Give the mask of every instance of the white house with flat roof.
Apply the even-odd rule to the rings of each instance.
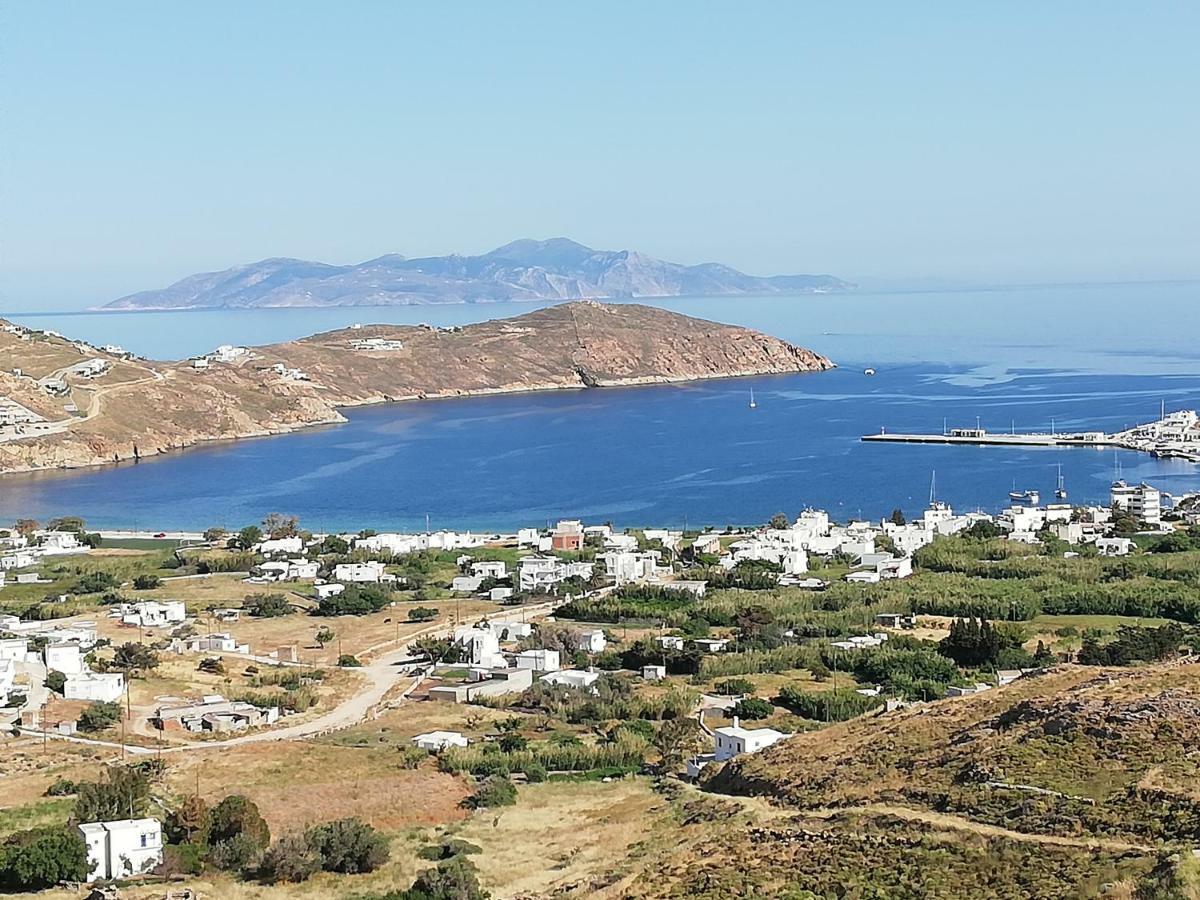
[[[770,728],[747,729],[740,726],[740,720],[735,715],[732,726],[718,728],[713,731],[716,738],[716,749],[714,755],[715,761],[723,761],[747,753],[754,753],[790,736]]]
[[[68,677],[65,682],[63,694],[65,699],[72,700],[115,702],[121,698],[125,691],[125,676],[121,673],[100,673],[85,671]]]
[[[459,732],[434,731],[417,735],[411,740],[418,748],[434,752],[438,752],[453,747],[467,747],[469,743],[468,739]]]
[[[543,672],[552,672],[560,669],[560,652],[556,650],[544,649],[532,649],[517,653],[515,659],[517,668]]]
[[[332,575],[334,581],[356,583],[376,583],[386,580],[394,580],[394,576],[389,576],[385,571],[385,563],[374,561],[339,564],[335,566]]]
[[[128,606],[122,616],[122,622],[128,625],[165,628],[181,624],[186,620],[186,608],[183,600],[153,601],[149,600],[135,603]]]
[[[589,671],[570,669],[565,669],[543,675],[539,680],[545,683],[555,685],[559,684],[582,690],[595,691],[594,685],[600,677],[600,673]]]
[[[55,643],[47,644],[43,651],[43,658],[45,666],[48,671],[58,671],[66,675],[71,675],[81,673],[84,667],[79,645],[71,643]]]
[[[603,652],[607,645],[607,639],[602,629],[594,629],[581,632],[575,636],[577,648],[585,651],[589,653],[598,653]]]
[[[88,881],[116,879],[146,873],[161,864],[163,857],[163,841],[161,824],[157,819],[143,818],[79,824],[78,829],[87,846]]]

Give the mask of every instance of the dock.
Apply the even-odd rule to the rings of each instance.
[[[953,431],[946,434],[881,433],[862,436],[861,441],[868,442],[911,443],[920,444],[949,444],[1053,447],[1058,446],[1075,446],[1106,447],[1121,446],[1119,442],[1113,440],[1107,435],[1059,435],[1039,433],[984,433],[959,434]]]
[[[1101,431],[1033,433],[991,433],[978,425],[972,428],[952,428],[939,433],[888,433],[884,428],[880,433],[861,436],[862,442],[991,446],[1082,447],[1122,449],[1149,453],[1155,457],[1179,459],[1200,464],[1200,415],[1193,411],[1181,411],[1168,414],[1164,411],[1161,420],[1110,434]]]

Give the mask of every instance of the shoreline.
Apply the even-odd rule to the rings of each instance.
[[[698,377],[640,376],[634,378],[599,380],[593,385],[582,382],[567,384],[544,383],[532,386],[489,388],[418,393],[398,396],[381,395],[335,404],[335,416],[276,428],[197,438],[182,444],[140,452],[135,456],[132,452],[119,454],[117,459],[104,458],[76,465],[24,466],[0,470],[0,482],[11,477],[49,473],[66,474],[153,460],[207,445],[261,438],[279,437],[319,427],[342,425],[348,421],[340,411],[405,403],[431,402],[494,396],[506,396],[564,391],[583,391],[687,384],[738,378],[818,374],[838,368],[832,361],[828,369],[806,371],[781,371],[774,369],[749,370]]]

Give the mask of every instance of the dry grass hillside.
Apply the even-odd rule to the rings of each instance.
[[[1061,897],[1200,898],[1200,860],[1192,853],[1200,844],[1200,663],[1185,663],[1118,671],[1068,666],[986,693],[863,718],[795,737],[762,753],[737,759],[711,775],[702,792],[686,788],[678,802],[682,811],[679,846],[653,860],[624,897],[1057,898]]]
[[[453,329],[374,325],[335,331],[292,342],[253,348],[251,354],[198,369],[187,362],[127,361],[46,333],[15,335],[0,330],[0,372],[22,371],[22,376],[0,375],[0,395],[11,397],[55,423],[51,428],[17,437],[0,435],[0,472],[90,465],[157,454],[203,441],[279,433],[314,424],[342,421],[338,407],[400,400],[510,392],[683,381],[708,378],[827,370],[832,364],[822,356],[749,329],[710,322],[640,305],[578,302],[542,309],[511,319],[490,321]],[[112,366],[105,374],[85,379],[66,372],[69,394],[48,403],[36,381],[93,358],[105,359]],[[351,341],[379,338],[402,342],[400,349],[352,350]],[[297,368],[305,378],[290,377]]]

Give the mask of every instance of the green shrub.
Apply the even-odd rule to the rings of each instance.
[[[506,775],[492,775],[482,781],[477,787],[473,795],[463,802],[471,808],[492,808],[511,805],[515,804],[517,797],[517,789]]]
[[[0,846],[0,889],[13,892],[36,891],[50,888],[64,881],[82,882],[88,874],[87,849],[83,838],[76,829],[53,826],[23,831],[10,835]]]
[[[321,824],[309,829],[305,836],[307,843],[317,853],[323,870],[347,874],[368,873],[378,868],[388,860],[390,853],[387,838],[369,825],[355,818],[348,818]]]
[[[730,713],[742,719],[751,720],[766,719],[774,713],[774,706],[770,701],[759,698],[746,698],[741,700],[731,708]]]
[[[78,730],[85,732],[94,732],[101,731],[113,725],[121,719],[121,706],[116,702],[96,701],[84,708],[78,717]]]
[[[305,834],[289,834],[283,836],[270,846],[263,856],[259,868],[259,878],[268,883],[301,883],[323,868],[321,854],[315,849]]]

